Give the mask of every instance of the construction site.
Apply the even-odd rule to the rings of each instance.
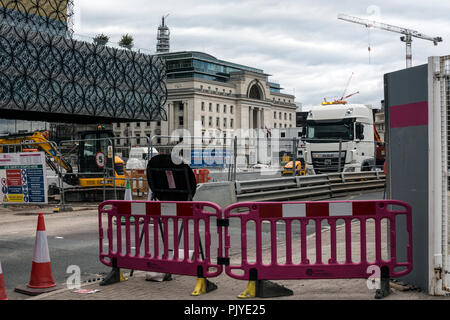
[[[450,292],[448,189],[450,81],[450,55],[423,54],[446,44],[445,34],[430,36],[416,30],[383,22],[383,16],[368,19],[331,10],[330,28],[343,27],[336,33],[367,31],[367,52],[349,52],[355,60],[352,71],[329,71],[340,76],[327,90],[307,87],[318,74],[303,75],[301,94],[283,88],[292,83],[281,67],[278,73],[263,71],[276,64],[252,65],[216,56],[196,46],[184,50],[170,29],[170,19],[180,31],[175,12],[158,13],[155,50],[139,48],[127,32],[117,44],[102,32],[91,38],[77,34],[77,0],[0,0],[0,300],[178,300],[171,314],[185,316],[232,317],[254,315],[264,317],[277,315],[269,300],[449,300]],[[399,35],[403,52],[401,66],[386,61],[387,71],[373,61],[394,54],[380,47],[380,38]],[[413,40],[420,45],[420,64],[413,63]],[[234,305],[259,305],[252,312]],[[210,310],[201,303],[217,301]],[[322,64],[328,68],[337,56]],[[361,81],[364,69],[368,79]],[[273,77],[281,77],[283,85]]]

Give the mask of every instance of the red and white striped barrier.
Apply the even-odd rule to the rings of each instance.
[[[263,203],[258,205],[258,213],[260,218],[278,218],[301,217],[322,217],[345,216],[360,216],[375,215],[377,211],[381,212],[383,208],[377,207],[377,202],[360,201],[362,202],[317,202],[297,203],[293,202]]]
[[[212,224],[213,219],[221,219],[222,211],[218,205],[210,202],[187,201],[183,202],[165,201],[126,201],[113,200],[104,202],[99,205],[99,238],[100,260],[104,265],[137,270],[195,276],[199,274],[201,268],[204,277],[214,277],[222,273],[222,266],[215,262],[222,253],[222,229]],[[212,251],[211,235],[214,227],[216,230],[219,245],[216,257]],[[114,225],[114,220],[123,219],[125,225],[118,224]],[[193,256],[188,252],[193,251]]]
[[[185,216],[192,216],[194,211],[193,208],[193,204],[189,202],[168,202],[146,201],[124,201],[114,203],[117,207],[117,213],[123,215],[150,216],[176,216],[180,217]]]
[[[389,279],[406,275],[412,270],[412,231],[411,208],[407,203],[394,200],[362,200],[358,201],[324,201],[302,202],[244,202],[231,205],[224,209],[225,219],[239,219],[235,225],[241,226],[240,249],[241,261],[236,261],[226,266],[224,271],[232,278],[251,281],[270,280],[319,279],[367,278],[369,267],[379,267],[382,274],[382,283],[388,286]],[[398,255],[396,219],[399,215],[406,220],[406,231],[409,245],[404,250],[407,256],[402,258]],[[263,260],[262,252],[264,248],[262,224],[269,221],[270,229],[270,262]],[[344,232],[342,261],[338,261],[337,220],[344,221],[342,231]],[[383,243],[382,226],[383,219],[386,223],[390,239],[385,244],[389,249],[389,254],[383,257],[382,250]],[[307,226],[311,220],[314,224],[315,241],[308,251]],[[282,252],[278,251],[277,225],[280,221],[284,231],[284,242]],[[352,243],[351,224],[357,221],[359,247],[354,247]],[[225,256],[228,257],[232,247],[230,231],[225,227]],[[322,222],[329,224],[329,237],[326,241],[322,235]],[[240,297],[254,296],[254,288],[250,285]],[[256,244],[256,249],[249,248],[246,241],[254,236]],[[373,221],[374,231],[368,239],[368,221]],[[368,258],[368,246],[374,246],[374,260]],[[293,232],[293,223],[300,224],[300,235]],[[388,295],[388,289],[376,293],[378,297]],[[251,250],[256,253],[255,261],[248,258]],[[254,231],[247,227],[250,220],[256,225]],[[328,259],[324,259],[323,252],[327,245]],[[294,255],[298,255],[299,261],[294,261]],[[294,250],[294,244],[300,248]],[[354,260],[357,253],[360,258]]]
[[[365,200],[361,201],[257,202],[244,202],[233,204],[224,209],[211,202],[191,201],[106,201],[99,205],[99,238],[100,260],[105,265],[120,268],[202,277],[217,277],[224,270],[229,277],[242,280],[250,280],[248,292],[265,291],[264,285],[252,284],[270,280],[369,278],[370,267],[380,267],[382,288],[376,295],[380,297],[388,294],[389,279],[406,275],[412,270],[412,225],[410,204],[394,200]],[[402,230],[408,238],[407,248],[397,248],[397,216],[406,219],[406,230]],[[262,252],[266,247],[263,241],[263,225],[269,221],[270,233],[270,262],[264,261]],[[315,240],[310,248],[307,228],[311,220],[314,226]],[[278,226],[283,228],[284,240],[282,252],[278,252],[279,240],[277,234]],[[352,224],[356,222],[359,248],[353,246]],[[229,228],[233,219],[233,226],[240,227],[240,236],[232,235]],[[217,237],[217,253],[214,257],[211,239],[214,232]],[[241,259],[230,260],[231,249],[240,253]],[[329,224],[329,230],[326,237],[322,235],[322,222]],[[255,248],[247,246],[249,238],[255,241]],[[125,217],[125,226],[113,222]],[[247,290],[240,297],[256,296],[256,292],[248,295]],[[374,258],[369,257],[369,249],[373,247]],[[405,257],[398,253],[397,249],[404,249]],[[338,239],[344,252],[338,252]],[[386,233],[382,233],[382,223],[386,224]],[[194,256],[189,259],[191,250]],[[345,224],[339,225],[341,219]],[[388,249],[388,253],[381,251]]]

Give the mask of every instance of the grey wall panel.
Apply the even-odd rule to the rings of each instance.
[[[392,194],[390,198],[407,202],[412,206],[413,222],[413,271],[402,279],[426,291],[428,287],[428,174],[427,170],[428,156],[427,150],[428,140],[428,126],[421,126],[419,127],[395,128],[391,130],[391,136],[390,145],[392,157],[392,169],[390,174],[390,178],[392,182]],[[404,249],[408,240],[404,221],[398,223],[396,232],[399,239],[397,246],[400,261],[406,261],[405,251]]]
[[[384,78],[385,82],[386,134],[387,149],[388,185],[388,197],[407,202],[412,206],[413,224],[413,271],[402,279],[407,282],[424,290],[428,290],[428,180],[428,125],[413,125],[418,122],[427,123],[422,119],[413,119],[421,115],[412,113],[406,114],[410,119],[420,121],[411,121],[411,125],[407,125],[400,127],[391,128],[391,114],[396,106],[413,104],[423,102],[424,107],[427,108],[428,94],[428,65],[420,66],[386,74]],[[397,226],[398,241],[396,246],[400,253],[405,251],[400,249],[405,247],[407,242],[407,235],[404,221],[400,221]],[[400,257],[401,261],[405,259],[404,255]]]

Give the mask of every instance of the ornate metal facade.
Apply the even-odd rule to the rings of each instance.
[[[8,12],[16,11],[18,15],[35,10],[34,16],[39,15],[46,23],[37,28],[34,22],[26,24],[0,24],[0,113],[9,118],[11,113],[19,114],[22,119],[27,119],[31,116],[36,120],[93,123],[102,122],[166,120],[166,115],[163,108],[167,98],[165,61],[157,56],[152,56],[125,49],[118,49],[75,40],[69,37],[60,35],[54,21],[64,21],[53,17],[62,17],[58,12],[45,10],[36,11],[36,7],[31,6],[27,7],[24,3],[65,3],[67,8],[67,1],[49,0],[8,1],[0,0],[0,5],[3,5],[2,15],[7,14],[13,21],[14,15],[10,16]],[[14,4],[18,9],[21,1],[23,10],[11,9]],[[52,32],[42,32],[44,27]]]
[[[0,19],[2,24],[24,28],[41,32],[47,32],[61,36],[72,35],[73,0],[0,0]]]

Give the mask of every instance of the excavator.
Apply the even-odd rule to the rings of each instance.
[[[385,148],[385,144],[381,139],[377,131],[375,125],[374,128],[374,136],[376,143],[376,166],[379,167],[383,167],[385,160],[386,151]]]
[[[119,157],[114,155],[114,166],[112,161],[114,144],[108,139],[114,136],[111,130],[103,130],[99,128],[98,130],[86,131],[80,132],[80,139],[75,141],[78,145],[77,149],[77,167],[75,172],[70,162],[63,157],[58,151],[55,143],[49,140],[49,131],[36,131],[32,133],[11,134],[0,136],[0,153],[35,151],[43,151],[46,156],[46,160],[48,167],[55,171],[59,177],[62,177],[63,182],[72,187],[63,187],[64,193],[65,201],[70,202],[79,202],[102,201],[104,196],[111,200],[115,195],[119,199],[123,199],[126,183],[124,171],[124,161]],[[55,186],[49,188],[49,194],[59,193],[60,189]]]

